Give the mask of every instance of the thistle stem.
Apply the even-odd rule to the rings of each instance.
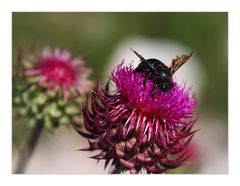
[[[14,172],[16,174],[22,174],[24,173],[28,163],[33,153],[40,138],[44,124],[43,122],[40,122],[36,124],[33,130],[31,135],[30,135],[29,139],[26,143],[26,144],[23,148],[20,154],[19,159],[17,163],[16,168]]]

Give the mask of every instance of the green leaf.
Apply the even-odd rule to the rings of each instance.
[[[59,119],[59,123],[62,124],[69,124],[70,122],[69,116],[68,118],[65,114],[65,116],[63,116]]]
[[[46,103],[47,99],[47,96],[43,93],[41,93],[36,97],[35,102],[39,105],[43,105]]]
[[[19,108],[19,111],[20,115],[24,115],[23,116],[27,114],[28,113],[28,109],[26,107],[23,107]]]
[[[21,98],[18,96],[13,98],[13,103],[17,105],[21,103]]]
[[[68,105],[65,109],[66,114],[73,115],[78,114],[80,111],[80,109],[77,105],[73,104],[72,105]]]
[[[28,77],[27,80],[28,83],[34,83],[38,82],[41,78],[40,76],[31,76],[33,77]]]
[[[57,105],[57,103],[53,102],[55,103],[50,104],[48,108],[49,115],[53,117],[54,118],[59,118],[62,114],[62,113],[59,109]]]
[[[64,99],[59,99],[58,101],[58,105],[62,107],[66,105],[66,101],[62,100]]]
[[[32,127],[36,125],[37,121],[36,119],[32,118],[30,120],[29,118],[28,124],[31,128]]]
[[[43,118],[43,113],[39,113],[38,114],[37,113],[35,117],[37,117],[35,118],[39,120]]]
[[[39,109],[36,104],[32,104],[31,107],[31,109],[34,114],[38,114],[39,113]]]
[[[25,91],[25,93],[24,91],[22,95],[23,101],[24,103],[28,103],[29,101],[29,95],[27,91]]]

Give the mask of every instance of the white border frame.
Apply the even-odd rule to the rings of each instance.
[[[1,83],[0,94],[0,114],[1,118],[0,129],[0,165],[1,185],[5,184],[9,185],[39,186],[48,185],[65,184],[71,185],[80,184],[112,185],[135,184],[148,185],[152,184],[179,185],[197,185],[224,184],[222,185],[234,184],[240,180],[237,176],[239,175],[240,157],[239,136],[240,128],[239,119],[240,93],[239,89],[240,81],[240,68],[239,53],[240,49],[239,45],[240,41],[240,13],[238,0],[203,0],[199,1],[193,0],[171,0],[165,1],[149,0],[145,1],[125,0],[118,1],[110,0],[90,0],[86,1],[74,0],[66,0],[62,1],[58,0],[39,1],[21,0],[9,0],[1,4],[0,9],[1,24],[0,29],[1,53],[0,62],[1,66],[0,79]],[[72,176],[34,175],[11,175],[12,149],[11,138],[12,130],[11,119],[12,115],[11,94],[12,83],[11,79],[12,61],[12,11],[22,12],[26,11],[63,12],[75,11],[78,12],[87,11],[108,12],[116,11],[145,12],[153,11],[160,12],[186,12],[200,11],[207,12],[229,12],[229,66],[228,64],[229,92],[229,175],[151,175],[149,176],[145,175],[141,176],[137,175],[118,177],[116,181],[116,175],[87,176],[79,175]]]

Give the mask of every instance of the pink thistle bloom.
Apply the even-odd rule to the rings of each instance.
[[[195,132],[191,130],[196,121],[194,114],[196,106],[196,98],[195,94],[191,93],[191,89],[185,86],[181,87],[175,82],[172,89],[164,93],[158,89],[153,89],[153,85],[152,81],[146,79],[141,73],[137,73],[131,65],[124,68],[123,63],[115,68],[106,87],[102,89],[98,84],[90,97],[91,102],[87,99],[83,107],[84,125],[87,132],[85,132],[76,127],[75,128],[81,135],[89,139],[89,143],[90,147],[82,150],[101,150],[100,154],[91,157],[98,160],[106,159],[106,167],[111,161],[110,173],[117,173],[128,170],[132,173],[138,173],[144,169],[148,173],[160,173],[164,172],[168,169],[181,167],[189,156],[185,150],[187,146],[190,142]],[[109,89],[109,84],[113,82],[116,86],[116,90],[111,93]],[[87,107],[90,103],[91,107]]]
[[[63,89],[65,101],[67,98],[67,92],[72,88],[76,89],[81,95],[88,91],[92,84],[87,78],[87,77],[91,70],[84,66],[84,59],[81,57],[73,58],[70,52],[65,50],[61,51],[58,47],[53,51],[50,47],[46,47],[43,51],[37,58],[35,62],[35,67],[26,71],[26,76],[40,76],[39,84],[43,85],[44,83],[48,86],[50,90],[56,90],[59,86]]]

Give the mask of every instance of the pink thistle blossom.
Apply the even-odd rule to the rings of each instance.
[[[88,91],[92,84],[87,78],[91,70],[84,66],[84,59],[81,57],[73,58],[71,53],[67,50],[61,51],[58,47],[53,51],[50,47],[46,47],[43,51],[37,58],[34,62],[35,62],[35,67],[26,71],[26,76],[40,76],[39,84],[41,85],[46,84],[50,90],[55,90],[60,86],[63,90],[64,94],[64,98],[67,99],[67,92],[72,88],[76,89],[81,95]]]
[[[106,159],[106,167],[112,160],[109,172],[114,173],[118,173],[129,170],[132,173],[138,173],[144,170],[148,173],[160,173],[164,172],[168,169],[175,168],[182,166],[189,157],[186,151],[186,147],[190,142],[195,132],[191,130],[196,121],[194,114],[196,103],[196,98],[195,94],[191,93],[191,89],[185,86],[181,87],[175,82],[173,88],[167,92],[163,92],[156,88],[152,93],[154,84],[149,80],[146,80],[142,74],[136,72],[131,65],[126,67],[122,63],[115,68],[106,87],[102,88],[97,84],[90,98],[91,102],[87,99],[83,107],[84,125],[87,132],[85,132],[76,127],[75,128],[79,134],[89,139],[89,147],[81,150],[101,150],[100,154],[91,157],[98,160]],[[111,92],[109,89],[109,83],[114,83],[117,89]]]

